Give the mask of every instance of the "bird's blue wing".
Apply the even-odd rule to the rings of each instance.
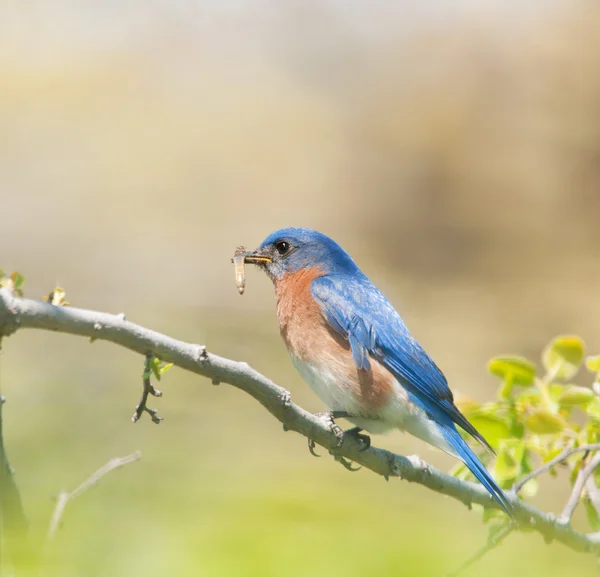
[[[421,407],[437,425],[440,431],[453,450],[508,514],[512,517],[512,505],[502,490],[458,432],[454,425],[458,425],[493,453],[492,448],[478,431],[471,425],[454,404],[452,393],[442,372],[411,335],[398,314],[384,296],[365,276],[329,275],[314,279],[311,284],[312,296],[321,307],[323,315],[333,329],[349,341],[356,368],[370,370],[369,356],[378,361],[390,371],[407,391],[411,400]]]
[[[333,329],[349,341],[357,368],[370,368],[369,356],[375,359],[392,372],[417,403],[436,420],[443,421],[448,418],[474,437],[488,450],[493,451],[487,442],[454,405],[452,393],[442,372],[412,336],[396,311],[382,293],[365,277],[349,277],[345,275],[328,275],[314,279],[311,285],[311,293],[322,309],[324,316]]]

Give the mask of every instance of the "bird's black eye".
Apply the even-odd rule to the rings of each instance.
[[[276,248],[279,254],[281,255],[285,255],[290,249],[290,245],[288,242],[284,241],[280,241],[276,243]]]

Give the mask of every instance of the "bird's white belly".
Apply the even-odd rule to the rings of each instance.
[[[339,411],[345,411],[351,414],[358,414],[362,413],[359,405],[356,399],[344,382],[345,375],[339,374],[331,366],[323,365],[316,365],[304,362],[292,356],[291,358],[294,365],[301,376],[310,387],[325,404],[329,409]]]
[[[353,416],[349,421],[362,429],[375,434],[385,433],[393,429],[401,429],[447,452],[454,454],[435,423],[429,418],[423,409],[411,402],[406,391],[402,385],[396,381],[393,392],[385,405],[378,409],[376,415],[362,407],[353,394],[351,388],[345,383],[346,375],[336,372],[334,364],[313,364],[304,362],[291,356],[291,360],[301,376],[305,381],[331,411],[344,411]]]

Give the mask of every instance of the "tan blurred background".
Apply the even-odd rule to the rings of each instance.
[[[255,2],[4,0],[0,9],[0,267],[24,273],[26,295],[39,298],[59,283],[73,305],[127,314],[130,319],[251,364],[291,390],[294,399],[313,411],[323,408],[294,372],[278,337],[269,280],[250,270],[245,297],[237,295],[229,258],[237,244],[253,246],[274,229],[292,225],[315,227],[337,239],[403,314],[410,328],[447,374],[453,388],[482,400],[493,398],[496,382],[484,371],[488,357],[508,351],[536,358],[544,344],[559,332],[581,334],[593,352],[600,352],[600,59],[600,7],[595,0],[567,2],[462,1],[458,2],[261,1]],[[146,419],[134,426],[128,422],[137,399],[143,360],[109,345],[63,336],[22,332],[6,342],[0,378],[6,404],[6,439],[36,537],[41,540],[56,492],[73,486],[108,459],[141,448],[145,456],[74,503],[51,555],[53,575],[176,575],[271,576],[438,575],[452,569],[486,540],[479,516],[419,487],[381,480],[366,472],[350,475],[330,459],[313,460],[300,436],[285,434],[267,413],[241,393],[172,370],[157,405],[166,420],[157,428]],[[592,575],[595,561],[526,535],[513,537],[468,574]],[[398,434],[374,442],[401,452],[416,452],[446,470],[453,463],[422,444]],[[560,510],[567,489],[558,481],[545,482],[541,505]]]

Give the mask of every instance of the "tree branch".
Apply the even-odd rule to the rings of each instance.
[[[150,394],[156,397],[162,396],[162,392],[158,390],[152,385],[151,380],[152,370],[151,366],[154,356],[151,352],[145,354],[146,356],[144,366],[144,370],[142,378],[143,384],[142,394],[139,402],[131,419],[133,423],[137,422],[140,418],[144,411],[149,413],[152,420],[155,424],[159,424],[163,418],[157,415],[157,410],[148,408],[147,403],[148,395]]]
[[[517,493],[527,482],[543,473],[548,471],[553,467],[565,461],[571,455],[581,452],[596,451],[600,450],[600,443],[592,444],[581,445],[575,448],[569,447],[565,449],[558,455],[538,468],[526,475],[513,485],[512,490]]]
[[[75,489],[71,492],[63,491],[58,496],[57,503],[52,516],[46,540],[46,546],[51,541],[59,527],[66,508],[69,502],[97,484],[102,477],[114,470],[140,459],[142,454],[139,450],[134,453],[123,458],[114,458],[92,474]]]
[[[570,520],[579,502],[582,492],[587,481],[593,473],[596,468],[600,465],[600,453],[596,453],[586,465],[580,470],[573,487],[572,493],[559,518],[559,522],[564,523],[570,522]]]
[[[128,321],[121,316],[73,308],[66,308],[28,299],[16,298],[6,289],[0,289],[0,334],[7,335],[19,329],[43,329],[109,341],[144,355],[151,353],[163,360],[210,379],[213,383],[224,382],[246,392],[259,402],[284,425],[284,429],[296,431],[329,450],[331,454],[351,460],[386,478],[397,477],[413,482],[458,500],[469,506],[475,503],[489,509],[499,507],[482,485],[457,479],[437,470],[415,456],[406,457],[373,447],[361,452],[362,444],[359,440],[347,439],[339,446],[337,437],[325,420],[308,412],[291,401],[289,392],[275,384],[244,362],[237,362],[207,352],[205,347],[180,341]],[[536,530],[548,541],[557,540],[577,551],[600,554],[600,535],[583,533],[574,530],[567,524],[558,523],[554,514],[543,512],[517,498],[512,490],[508,495],[514,506],[514,515],[519,524]]]
[[[9,463],[4,445],[2,409],[6,398],[0,395],[0,514],[3,537],[2,541],[3,551],[16,568],[30,553],[28,539],[28,524],[23,507],[19,490],[13,476],[13,471]]]

